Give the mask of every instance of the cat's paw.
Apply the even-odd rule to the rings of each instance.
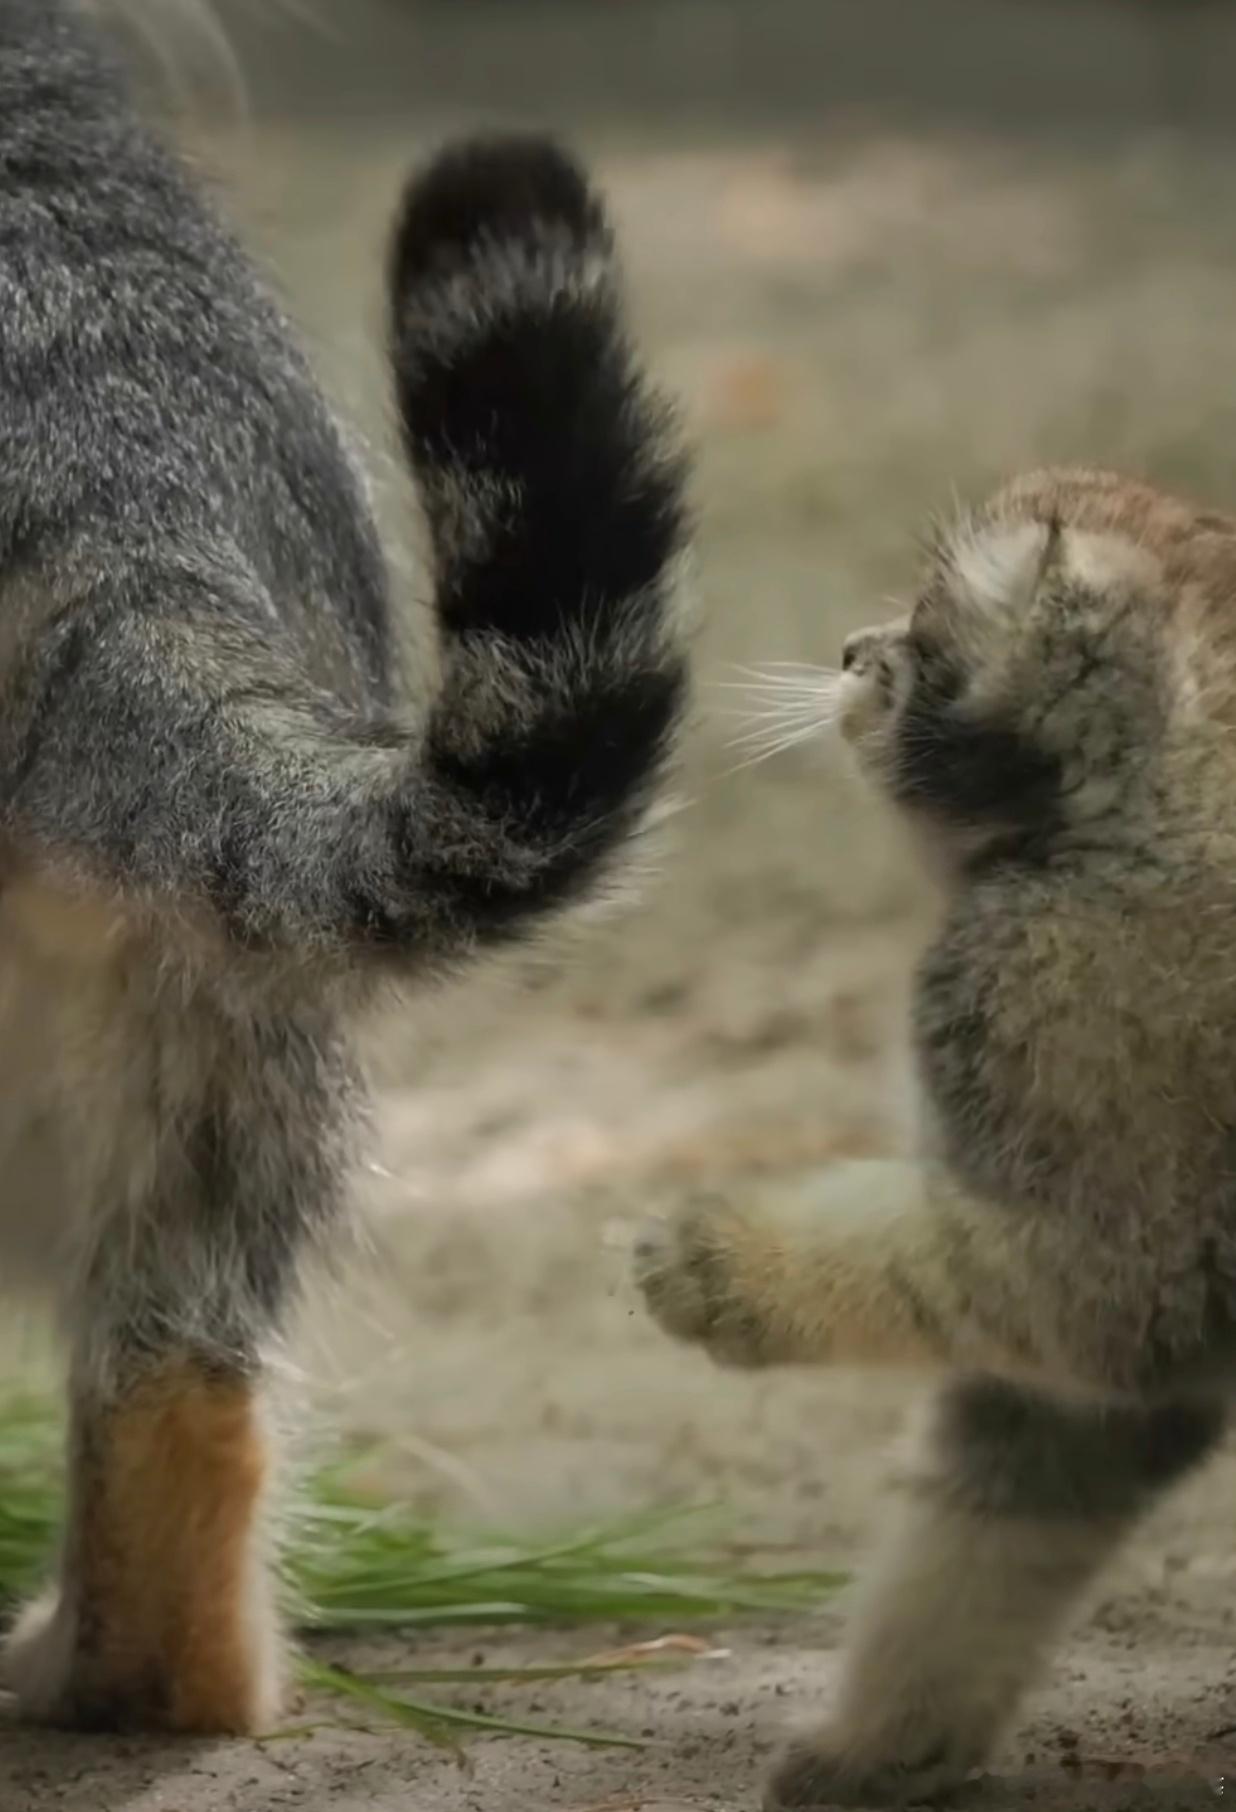
[[[647,1222],[635,1245],[635,1278],[653,1318],[669,1333],[682,1340],[702,1344],[719,1363],[747,1367],[769,1363],[767,1330],[755,1305],[747,1299],[741,1286],[743,1224],[737,1212],[722,1202],[707,1199],[691,1201],[669,1216]]]
[[[20,1713],[30,1720],[45,1723],[70,1723],[72,1665],[77,1644],[76,1617],[61,1606],[58,1595],[51,1590],[26,1606],[5,1638],[0,1655],[0,1684],[15,1696]]]
[[[942,1747],[904,1758],[863,1755],[825,1738],[797,1743],[786,1751],[772,1773],[763,1803],[764,1812],[831,1812],[832,1808],[914,1807],[931,1805],[952,1795],[964,1782],[978,1758]]]
[[[14,1694],[20,1714],[30,1722],[83,1730],[162,1730],[201,1735],[257,1735],[272,1728],[283,1700],[282,1656],[273,1624],[261,1631],[243,1656],[218,1651],[206,1631],[196,1653],[171,1663],[152,1648],[145,1653],[124,1644],[111,1645],[95,1630],[87,1642],[76,1611],[52,1591],[26,1606],[0,1649],[0,1684]]]

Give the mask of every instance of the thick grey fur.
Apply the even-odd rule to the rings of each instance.
[[[682,539],[681,460],[626,345],[610,235],[600,204],[569,157],[535,140],[454,146],[410,186],[391,260],[391,356],[401,424],[427,507],[442,634],[442,683],[424,720],[414,721],[402,692],[387,574],[360,472],[281,313],[177,162],[139,121],[101,28],[69,0],[0,0],[0,1028],[0,1280],[52,1285],[73,1343],[75,1509],[58,1605],[32,1615],[12,1643],[9,1670],[25,1710],[76,1722],[167,1721],[175,1692],[154,1657],[136,1686],[97,1661],[118,1633],[91,1627],[75,1571],[94,1464],[105,1467],[109,1409],[171,1358],[231,1379],[255,1379],[292,1302],[305,1255],[339,1224],[362,1097],[352,1053],[353,1021],[385,980],[437,976],[595,892],[655,805],[678,719],[685,676],[672,590]],[[252,1690],[222,1722],[250,1728],[274,1707],[267,1641],[255,1628]]]

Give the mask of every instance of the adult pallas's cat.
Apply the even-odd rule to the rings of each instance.
[[[668,583],[681,540],[680,466],[625,344],[609,233],[599,203],[570,159],[538,141],[474,143],[447,151],[408,191],[390,259],[390,341],[398,415],[430,528],[443,678],[426,716],[409,722],[397,669],[388,588],[363,484],[280,314],[178,167],[137,121],[98,30],[70,0],[0,0],[0,1283],[51,1283],[72,1345],[69,1513],[57,1588],[17,1622],[3,1669],[27,1714],[63,1722],[245,1732],[266,1725],[279,1707],[281,1662],[260,1545],[268,1460],[262,1401],[263,1352],[283,1321],[306,1252],[328,1239],[341,1211],[358,1100],[348,1028],[384,978],[434,975],[520,933],[589,890],[647,815],[678,716],[685,682]]]
[[[913,1018],[924,1135],[917,1162],[846,1164],[793,1195],[693,1204],[644,1239],[639,1266],[653,1310],[668,1328],[737,1363],[883,1363],[933,1369],[942,1379],[894,1537],[859,1609],[832,1717],[781,1763],[767,1801],[773,1808],[922,1800],[954,1785],[985,1759],[1073,1601],[1146,1507],[1213,1447],[1236,1381],[1236,524],[1105,474],[1081,471],[1028,476],[940,538],[910,618],[851,639],[837,701],[843,730],[870,780],[893,800],[943,885],[942,920],[920,964]]]

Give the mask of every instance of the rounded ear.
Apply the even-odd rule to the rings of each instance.
[[[1029,605],[1050,564],[1059,557],[1061,534],[1059,524],[1038,522],[1003,523],[996,521],[979,526],[976,530],[957,539],[949,553],[957,587],[964,600],[981,610],[1004,612]]]
[[[1162,581],[1162,568],[1156,556],[1144,546],[1118,532],[1070,528],[1063,533],[1057,563],[1063,573],[1096,594],[1156,589]]]

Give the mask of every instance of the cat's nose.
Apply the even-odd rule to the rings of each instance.
[[[843,670],[848,671],[861,663],[870,653],[878,638],[876,632],[869,630],[862,630],[848,636],[843,644],[842,659]]]

